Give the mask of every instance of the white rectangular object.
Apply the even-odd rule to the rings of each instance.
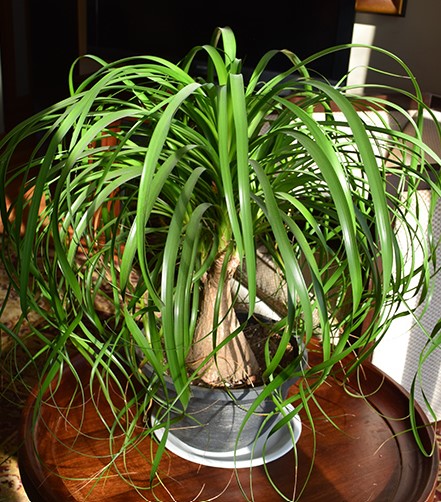
[[[429,341],[429,335],[441,317],[441,274],[437,274],[433,280],[431,286],[433,294],[431,301],[418,307],[416,311],[417,316],[421,316],[417,323],[410,315],[393,321],[388,331],[374,352],[372,362],[399,383],[409,392],[416,374],[421,354],[427,350]],[[439,419],[441,416],[441,350],[439,346],[424,362],[420,376],[416,382],[416,399],[428,416],[429,420],[435,421],[429,410],[429,405]],[[433,236],[436,242],[441,238],[441,204],[438,200],[433,221]],[[419,190],[418,195],[420,202],[424,202],[429,196],[428,190]],[[424,226],[426,222],[421,220],[428,216],[420,213],[419,223]],[[441,250],[437,251],[437,262],[441,263]],[[415,307],[418,303],[418,298],[414,298],[411,306]],[[406,247],[405,239],[401,239],[401,247]],[[397,233],[400,240],[400,232],[398,228]]]

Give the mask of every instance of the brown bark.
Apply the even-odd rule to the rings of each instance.
[[[193,345],[187,357],[187,365],[195,371],[214,349],[218,345],[240,326],[232,305],[231,279],[239,263],[236,257],[231,258],[229,262],[221,299],[218,319],[214,320],[214,308],[221,278],[221,271],[226,254],[222,254],[207,274],[202,295],[198,322],[196,327]],[[255,380],[259,368],[256,358],[243,333],[242,331],[223,347],[206,363],[201,372],[201,380],[209,386],[233,386],[241,384],[252,384]]]

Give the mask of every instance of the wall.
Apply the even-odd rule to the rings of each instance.
[[[33,113],[68,95],[68,77],[70,66],[78,55],[77,0],[48,0],[41,2],[30,0],[0,0],[0,39],[3,80],[0,88],[5,126],[7,130]]]
[[[29,116],[30,88],[29,59],[29,43],[27,32],[28,27],[27,0],[0,0],[0,28],[1,68],[2,78],[0,91],[1,105],[3,112],[4,128],[7,130],[20,120]]]
[[[441,94],[441,25],[441,0],[407,0],[407,7],[404,17],[391,16],[378,14],[371,14],[357,13],[353,39],[354,43],[370,43],[389,50],[403,59],[415,75],[423,91],[431,93]],[[352,68],[367,61],[374,66],[386,68],[384,58],[374,54],[367,55],[358,49],[353,51],[350,64]],[[367,82],[385,82],[386,78],[371,72],[367,72]],[[350,83],[356,83],[362,81],[365,77],[364,71],[358,71],[351,76]]]
[[[5,131],[4,115],[3,94],[3,86],[2,82],[3,82],[2,76],[1,55],[1,49],[0,52],[0,137]]]
[[[441,58],[441,0],[407,0],[407,9],[404,17],[358,13],[356,19],[353,39],[354,43],[372,43],[392,51],[405,60],[417,77],[423,91],[435,93],[441,95],[441,66],[439,62]],[[351,67],[354,68],[369,62],[375,66],[384,63],[377,57],[359,50],[353,50],[351,58]],[[353,84],[360,82],[373,80],[372,72],[358,70],[353,72],[349,82]],[[14,16],[15,22],[21,22],[24,18],[22,13],[24,0],[13,0],[12,5]],[[2,114],[4,106],[3,99],[5,91],[0,79],[0,132],[2,127]],[[17,85],[21,87],[29,85],[29,76],[20,74],[16,76]],[[18,65],[17,72],[23,72],[27,65]],[[375,81],[380,82],[384,80],[380,75],[375,75]],[[24,51],[23,44],[17,44],[16,50]],[[20,88],[15,91],[21,94],[29,90]],[[20,42],[24,37],[20,37],[15,41]],[[16,56],[27,56],[20,53]]]

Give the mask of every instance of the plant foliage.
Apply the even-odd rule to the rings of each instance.
[[[244,327],[233,315],[240,298],[234,280],[246,276],[248,315],[252,316],[260,293],[257,275],[257,250],[265,252],[280,275],[286,303],[278,303],[276,325],[283,349],[294,337],[306,347],[319,332],[324,361],[316,367],[299,367],[303,353],[284,370],[277,372],[284,350],[266,351],[263,373],[267,396],[273,393],[281,381],[294,374],[314,377],[314,385],[302,378],[299,393],[289,397],[296,413],[313,396],[312,391],[337,367],[349,360],[348,369],[353,369],[367,358],[397,314],[402,300],[429,291],[435,242],[418,226],[408,224],[420,211],[415,193],[423,182],[432,189],[431,213],[440,190],[439,178],[433,175],[429,158],[441,161],[422,141],[422,95],[412,73],[393,55],[376,48],[398,63],[415,92],[386,88],[416,102],[418,114],[413,115],[397,105],[380,98],[360,96],[342,82],[334,86],[308,73],[308,61],[344,47],[330,49],[301,62],[288,50],[265,53],[249,79],[243,77],[232,31],[226,28],[216,30],[211,44],[195,47],[179,65],[151,55],[109,63],[93,57],[100,69],[77,85],[71,77],[69,97],[21,123],[0,142],[1,215],[4,226],[2,256],[13,286],[19,293],[24,320],[33,311],[45,321],[33,327],[32,336],[40,338],[43,348],[31,357],[41,361],[42,393],[77,352],[89,361],[97,378],[119,384],[118,370],[128,376],[138,400],[138,417],[148,408],[166,374],[171,376],[184,406],[191,394],[191,383],[200,377],[208,363],[220,365],[216,355],[238,337]],[[218,280],[208,300],[212,317],[198,334],[204,289],[216,266]],[[286,72],[270,79],[264,79],[267,62],[281,52],[286,58]],[[210,341],[212,349],[189,368],[188,360],[196,336]],[[411,246],[409,253],[421,256],[421,262],[408,262],[395,235],[397,227],[404,229]],[[203,54],[209,64],[206,78],[192,77],[192,62]],[[29,140],[34,147],[27,161],[13,168],[15,156]],[[154,368],[156,382],[150,381],[137,369],[146,361]],[[8,188],[20,182],[18,197],[7,203]],[[403,132],[404,123],[413,130],[411,134]],[[56,334],[48,338],[48,327]],[[145,356],[140,362],[138,348]]]

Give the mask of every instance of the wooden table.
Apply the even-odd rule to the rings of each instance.
[[[278,494],[268,481],[264,467],[254,467],[250,488],[250,469],[222,469],[197,465],[169,453],[161,462],[161,482],[149,487],[149,457],[153,443],[148,439],[137,445],[125,458],[119,458],[111,469],[107,469],[110,453],[106,423],[112,423],[111,411],[97,386],[92,394],[99,406],[99,416],[90,398],[90,388],[86,387],[86,405],[74,395],[75,381],[70,374],[66,373],[56,393],[45,400],[34,431],[31,427],[35,401],[30,398],[22,422],[24,442],[19,458],[20,468],[26,491],[33,502],[99,501],[126,502],[145,500],[166,502],[173,501],[182,502],[215,500],[221,502],[245,501],[242,491],[252,500],[263,502],[292,499],[295,495],[305,502],[425,502],[433,500],[438,469],[438,456],[426,457],[420,453],[409,430],[409,421],[401,418],[407,415],[408,398],[404,391],[370,364],[365,363],[362,390],[370,396],[365,399],[352,397],[335,381],[322,386],[317,393],[318,402],[338,427],[331,424],[316,407],[311,408],[315,419],[317,446],[313,463],[313,434],[306,418],[302,414],[302,434],[297,445],[298,465],[296,469],[293,451],[267,465],[269,475],[285,498]],[[433,430],[429,427],[422,429],[422,436],[427,448],[434,440]],[[83,382],[88,382],[89,367],[80,361],[77,366]],[[427,418],[418,410],[420,425],[427,425]],[[137,490],[129,485],[128,481],[138,486]],[[355,382],[350,388],[357,390]]]

